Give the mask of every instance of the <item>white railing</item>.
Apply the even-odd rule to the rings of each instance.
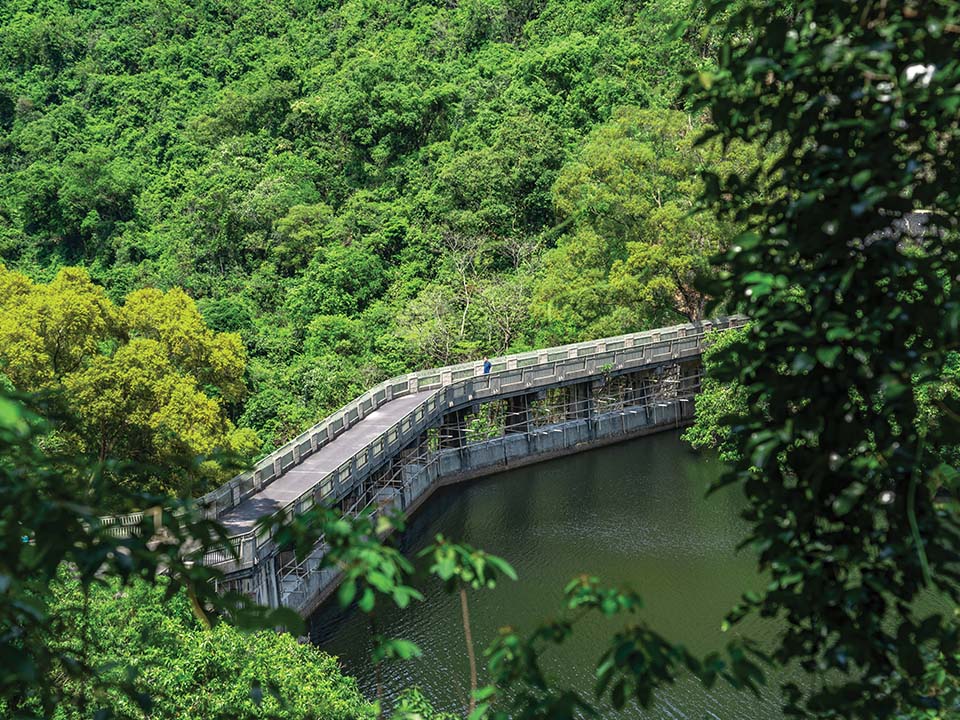
[[[124,515],[116,516],[107,516],[99,518],[100,527],[104,529],[106,533],[115,537],[128,537],[134,532],[133,528],[140,527],[144,516],[143,512],[137,512]]]

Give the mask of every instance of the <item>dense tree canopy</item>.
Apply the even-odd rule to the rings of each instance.
[[[771,583],[760,593],[748,594],[727,619],[734,627],[748,614],[783,618],[787,627],[773,655],[777,663],[819,673],[817,683],[784,685],[786,708],[794,716],[879,718],[912,712],[922,717],[955,715],[959,630],[953,610],[960,601],[960,520],[957,503],[957,469],[944,452],[958,443],[956,392],[950,389],[960,329],[958,231],[960,192],[960,63],[957,58],[960,9],[955,2],[857,3],[844,7],[820,0],[802,0],[785,9],[768,3],[715,0],[709,10],[725,24],[719,69],[703,75],[695,92],[700,106],[709,109],[723,142],[783,143],[769,177],[777,192],[763,202],[745,202],[758,185],[758,174],[711,175],[705,196],[721,215],[750,225],[717,260],[726,270],[709,289],[735,296],[752,318],[748,329],[732,340],[717,366],[716,380],[739,384],[727,424],[734,465],[724,481],[742,486],[748,502],[749,538]],[[931,423],[931,408],[948,420]],[[924,219],[911,227],[914,212]]]
[[[247,451],[282,440],[379,378],[422,365],[702,317],[712,296],[749,311],[750,328],[722,339],[707,359],[715,373],[701,401],[696,443],[721,445],[749,502],[750,543],[770,584],[729,613],[729,628],[752,612],[785,622],[771,661],[818,675],[816,684],[785,686],[787,711],[805,717],[933,716],[955,710],[960,634],[955,618],[922,604],[932,593],[959,602],[956,494],[958,116],[957,5],[950,2],[778,4],[714,0],[690,14],[686,2],[471,0],[447,4],[393,0],[239,2],[8,0],[0,15],[0,387],[51,392],[52,426],[1,396],[0,686],[14,710],[52,711],[72,695],[85,715],[90,687],[120,707],[133,697],[91,658],[130,664],[137,623],[177,650],[169,665],[141,666],[171,714],[189,697],[204,716],[226,708],[185,675],[199,664],[232,711],[261,713],[250,694],[250,656],[303,685],[302,668],[331,670],[317,703],[297,714],[366,712],[325,660],[284,640],[213,630],[230,653],[211,657],[210,636],[152,612],[155,591],[127,582],[116,602],[90,607],[104,575],[155,581],[161,569],[186,588],[195,611],[239,609],[211,591],[212,571],[189,561],[185,547],[218,531],[175,502],[143,518],[140,536],[117,538],[100,526],[106,475],[136,489],[189,493],[224,470],[216,463],[190,468],[183,484],[154,471],[190,456]],[[613,638],[597,669],[598,694],[645,703],[686,666],[705,680],[756,688],[761,651],[741,637],[720,653],[696,659],[639,620]],[[547,684],[536,663],[540,652],[570,635],[574,621],[561,615],[525,637],[508,630],[492,646],[494,681],[486,696],[525,717],[571,718],[584,700]],[[336,521],[283,531],[307,547],[339,523],[348,530],[339,549],[363,611],[375,609],[375,589],[398,604],[410,602],[402,556],[378,548],[375,530]],[[584,576],[566,587],[566,610],[637,614],[640,598]],[[65,566],[78,578],[84,620],[112,624],[118,645],[96,646],[83,626],[52,628],[77,602],[76,593],[50,594]],[[378,660],[412,655],[410,642],[383,638]],[[928,219],[919,235],[895,222],[918,210]],[[692,70],[700,86],[687,97],[679,91]],[[147,547],[161,521],[169,540]],[[412,693],[401,703],[418,713],[423,699]],[[127,597],[151,611],[128,615]],[[141,464],[126,472],[111,457]]]
[[[91,691],[85,682],[67,682],[63,692],[70,699],[62,703],[53,717],[62,720],[89,717],[84,708],[111,712],[116,717],[143,717],[143,709],[134,697],[119,689],[127,681],[139,689],[150,716],[202,720],[213,717],[336,720],[374,718],[373,707],[363,699],[354,680],[342,674],[335,659],[309,644],[300,644],[293,636],[268,630],[246,633],[224,622],[207,631],[196,619],[184,592],[165,597],[166,581],[153,586],[138,581],[124,588],[115,583],[93,588],[86,599],[77,584],[64,571],[48,608],[57,632],[54,644],[102,670],[104,682],[114,682],[117,687],[103,694],[83,696]]]
[[[562,168],[555,185],[558,211],[572,222],[572,230],[545,256],[546,270],[536,288],[535,316],[556,334],[551,340],[564,341],[613,335],[676,322],[678,318],[693,322],[704,320],[707,297],[695,284],[697,278],[712,273],[710,257],[726,247],[736,228],[696,209],[703,185],[700,174],[707,169],[724,173],[749,171],[761,164],[756,152],[740,142],[724,149],[719,142],[697,145],[702,127],[688,114],[678,111],[620,108],[609,122],[598,127],[587,139],[579,154]]]
[[[702,300],[690,286],[691,274],[730,231],[686,216],[703,159],[690,145],[703,118],[686,116],[679,93],[687,68],[708,68],[712,50],[698,19],[682,37],[673,33],[674,23],[689,16],[687,0],[654,3],[491,0],[439,3],[378,0],[196,3],[173,0],[124,0],[108,3],[13,0],[0,8],[0,261],[34,279],[53,279],[62,265],[83,265],[114,302],[143,287],[184,288],[214,331],[239,333],[250,356],[248,401],[236,419],[271,445],[289,437],[373,381],[421,366],[702,315]],[[611,186],[602,202],[620,210],[601,224],[592,195],[616,173],[633,179]],[[666,202],[658,218],[646,219],[631,197],[640,181],[657,190],[641,203]],[[229,404],[238,390],[232,381],[213,394]]]
[[[258,448],[257,436],[249,429],[236,429],[227,414],[244,397],[245,350],[237,334],[213,332],[206,326],[194,302],[181,290],[142,289],[129,294],[122,306],[116,306],[82,268],[63,268],[50,283],[37,283],[0,265],[0,285],[7,291],[0,295],[0,368],[13,388],[22,392],[51,391],[67,417],[56,429],[55,439],[76,452],[89,454],[102,462],[112,456],[144,464],[167,465],[174,458],[230,453],[249,459]],[[153,482],[135,489],[190,494],[230,474],[212,459],[201,464],[186,483],[158,472]]]

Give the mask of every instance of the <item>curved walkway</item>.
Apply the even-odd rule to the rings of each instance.
[[[318,484],[324,477],[339,467],[423,401],[435,391],[431,390],[412,394],[394,399],[364,417],[355,425],[346,430],[301,463],[286,472],[256,494],[246,499],[220,517],[220,521],[231,535],[238,535],[252,530],[259,519],[284,507]]]

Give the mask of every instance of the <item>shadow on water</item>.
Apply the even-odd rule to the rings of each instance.
[[[597,576],[604,584],[631,587],[644,597],[643,618],[657,631],[699,653],[721,648],[730,638],[718,631],[723,616],[744,590],[761,586],[751,554],[734,552],[746,529],[738,515],[743,503],[734,488],[705,499],[704,492],[723,469],[713,456],[692,452],[673,431],[517,470],[438,491],[415,516],[401,539],[402,549],[411,556],[440,532],[507,558],[519,572],[520,581],[470,595],[471,613],[478,654],[503,624],[526,630],[559,610],[564,584],[582,572]],[[385,634],[414,640],[425,653],[418,660],[386,665],[384,672],[385,693],[391,698],[408,686],[419,686],[439,709],[463,712],[468,692],[468,669],[457,598],[445,594],[438,583],[419,575],[414,582],[427,599],[404,611],[385,608],[379,617]],[[681,678],[676,685],[660,693],[655,706],[645,712],[631,706],[621,714],[604,707],[603,717],[740,720],[781,718],[775,682],[758,698],[720,686],[708,691],[693,678]],[[369,697],[374,695],[373,673],[368,658],[370,643],[366,617],[353,610],[342,611],[331,601],[310,619],[311,641],[338,657]],[[590,697],[594,667],[607,639],[623,623],[592,618],[577,627],[572,640],[546,656],[543,667],[558,686],[574,687]],[[757,620],[744,629],[760,641],[772,639],[774,628]]]

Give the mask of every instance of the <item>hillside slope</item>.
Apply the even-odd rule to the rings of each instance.
[[[0,261],[41,280],[63,265],[84,264],[115,300],[142,286],[184,287],[215,331],[240,331],[250,355],[249,397],[238,420],[275,443],[379,378],[422,365],[612,332],[690,316],[671,280],[642,275],[665,259],[643,255],[660,230],[685,222],[676,212],[653,228],[642,225],[668,196],[690,197],[689,176],[703,162],[690,148],[696,122],[680,113],[679,80],[710,57],[695,23],[677,38],[671,28],[689,12],[683,0],[649,3],[620,0],[479,0],[443,4],[402,0],[184,2],[174,0],[7,0],[0,13]],[[656,203],[630,204],[648,189]],[[590,217],[614,218],[603,227]]]

